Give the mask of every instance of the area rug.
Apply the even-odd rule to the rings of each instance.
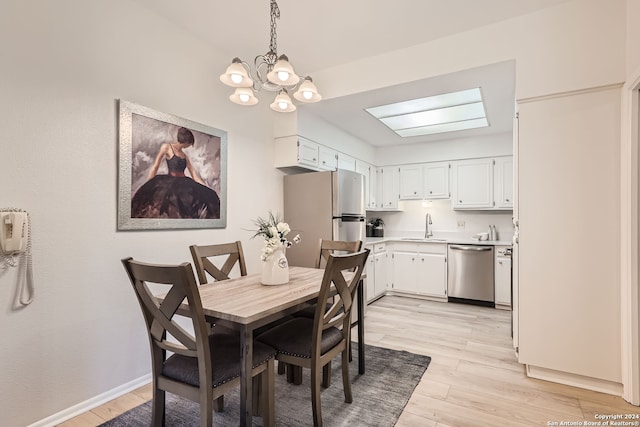
[[[418,383],[429,365],[431,357],[366,345],[365,350],[366,371],[364,375],[358,374],[358,362],[357,345],[353,345],[353,360],[350,364],[350,371],[353,399],[353,404],[344,403],[340,356],[333,360],[332,368],[331,387],[321,390],[321,403],[323,422],[326,427],[348,426],[377,427],[394,426]],[[303,373],[303,383],[297,386],[287,383],[284,375],[276,375],[275,394],[276,425],[284,427],[313,426],[312,415],[309,370],[305,369]],[[171,394],[167,392],[166,415],[166,426],[198,426],[198,404]],[[151,420],[151,401],[139,406],[101,425],[101,427],[149,427]],[[214,426],[237,426],[239,422],[239,388],[225,396],[224,412],[214,414]],[[254,416],[253,421],[254,426],[262,426],[262,419]]]

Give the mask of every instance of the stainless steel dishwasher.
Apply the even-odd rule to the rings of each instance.
[[[448,301],[469,303],[490,306],[494,306],[494,247],[490,245],[474,245],[448,244]]]

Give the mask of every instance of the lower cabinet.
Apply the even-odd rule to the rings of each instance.
[[[496,246],[495,251],[495,263],[494,267],[495,277],[495,302],[496,308],[511,308],[512,280],[512,267],[510,255],[506,255],[506,251],[510,250],[510,247],[506,246]]]
[[[392,256],[392,273],[391,288],[395,291],[441,298],[445,298],[447,286],[446,277],[447,272],[446,257],[446,245],[429,243],[411,244],[400,243],[393,245]]]
[[[365,270],[366,276],[364,280],[365,285],[366,297],[367,303],[372,301],[384,294],[386,292],[389,280],[388,279],[388,266],[386,244],[382,243],[380,244],[375,244],[370,247],[371,252],[367,261],[367,265]]]

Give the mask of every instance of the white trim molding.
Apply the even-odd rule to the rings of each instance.
[[[557,383],[585,389],[617,396],[621,396],[623,387],[620,383],[564,372],[530,365],[526,365],[526,373],[528,377]]]
[[[639,206],[639,162],[640,81],[640,69],[638,69],[623,87],[621,105],[621,233],[621,333],[621,357],[623,393],[622,398],[634,405],[640,405],[640,329],[638,280],[639,272]]]
[[[70,419],[104,404],[116,398],[124,395],[151,382],[151,373],[148,374],[121,385],[106,392],[72,406],[28,426],[29,427],[54,427]]]

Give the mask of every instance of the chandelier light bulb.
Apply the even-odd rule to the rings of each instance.
[[[251,88],[238,87],[235,91],[229,98],[232,102],[241,105],[254,105],[258,103],[258,99],[255,96]]]
[[[243,78],[243,76],[237,73],[232,73],[230,77],[231,77],[231,81],[236,84],[238,84],[242,82]]]
[[[289,77],[289,73],[286,71],[279,71],[277,74],[278,79],[282,82],[286,82]]]
[[[315,85],[310,77],[305,77],[304,81],[300,85],[298,89],[294,94],[294,96],[298,101],[305,102],[316,102],[322,99],[321,95],[319,94]]]
[[[232,62],[228,67],[224,74],[220,75],[220,81],[226,85],[232,87],[249,87],[253,86],[253,80],[249,77],[247,69],[239,58],[234,58]]]
[[[274,101],[270,106],[271,109],[278,112],[291,112],[296,110],[296,106],[292,102],[286,91],[287,90],[282,89],[276,97]]]

